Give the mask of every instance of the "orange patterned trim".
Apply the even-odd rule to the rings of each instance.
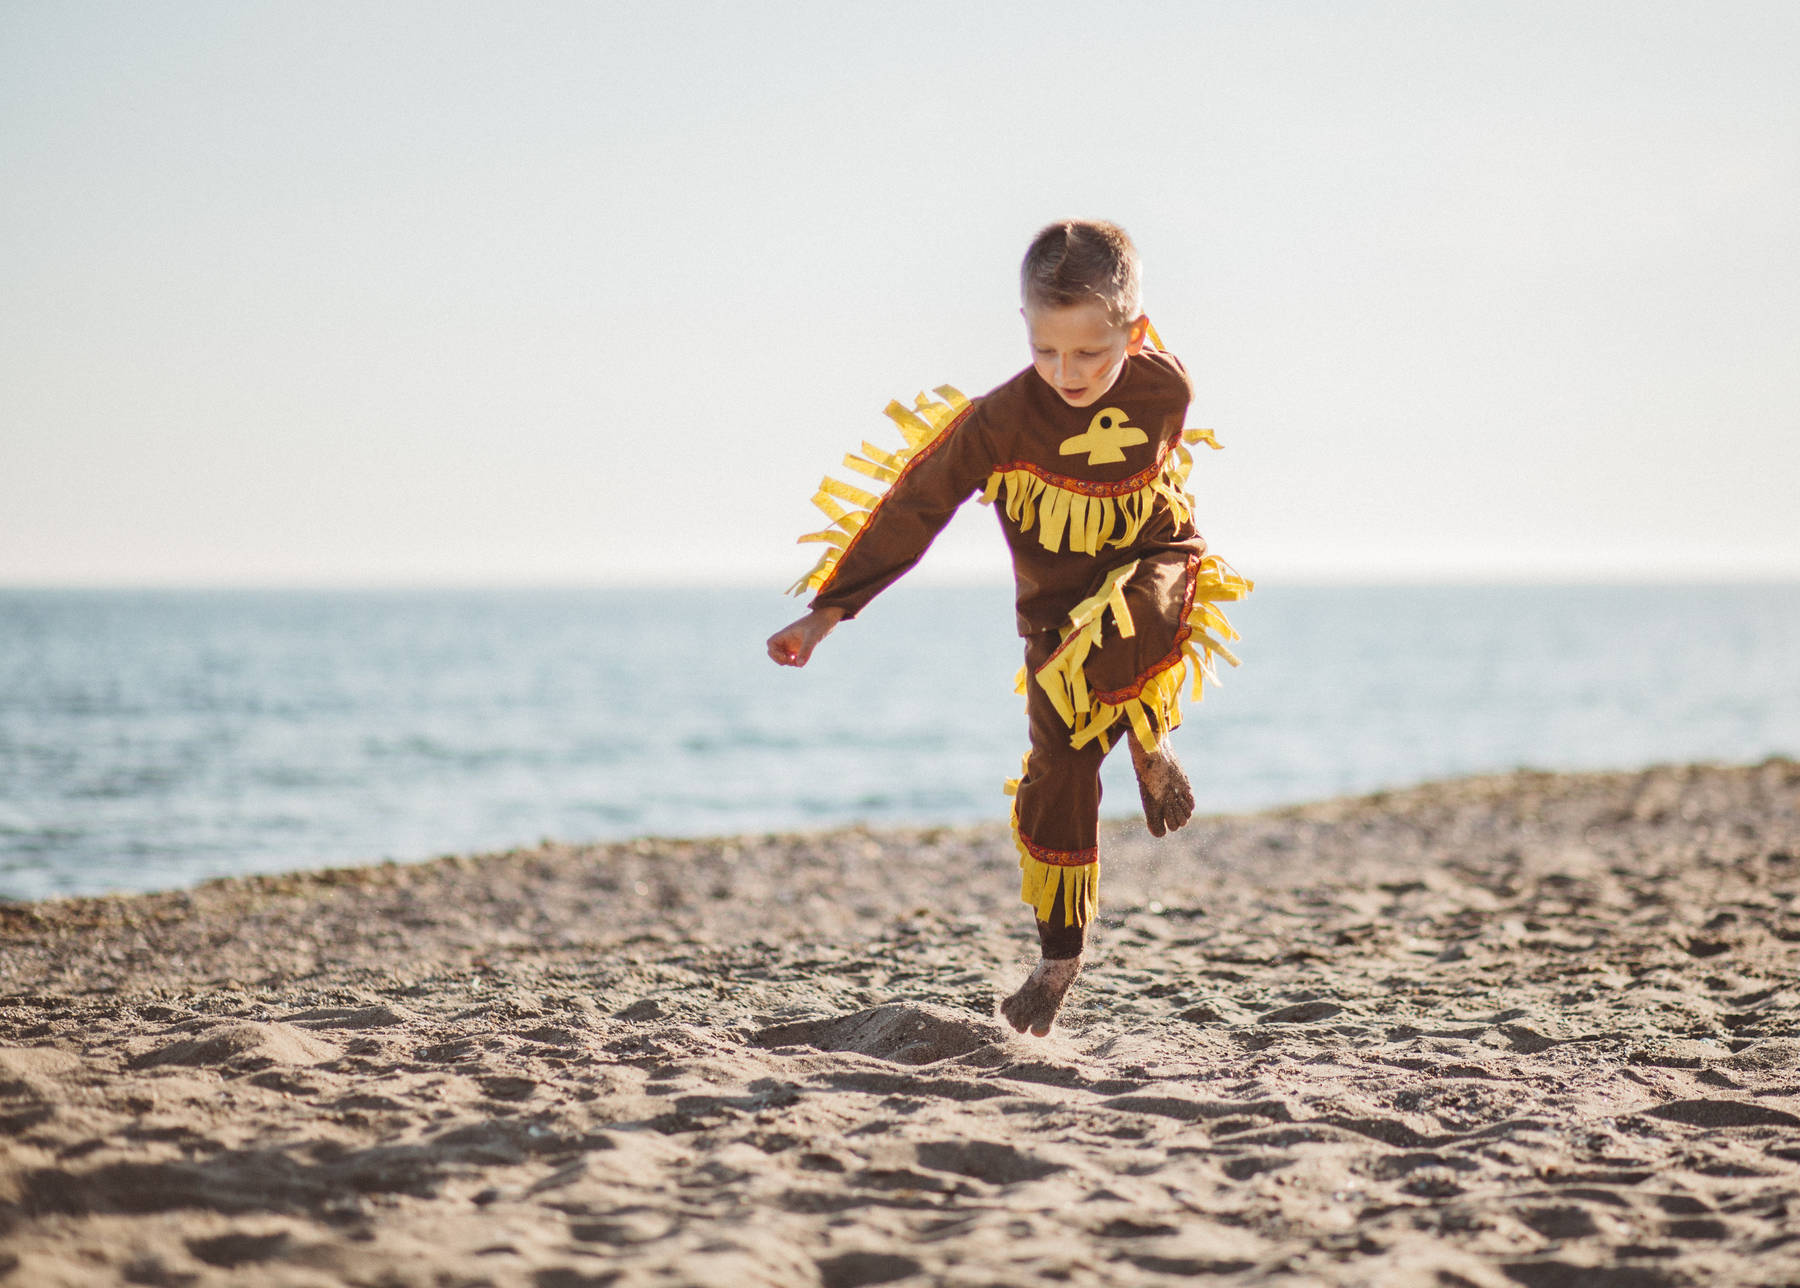
[[[1189,555],[1186,571],[1186,589],[1180,616],[1180,625],[1171,651],[1163,658],[1148,668],[1127,688],[1116,691],[1093,690],[1093,696],[1101,703],[1116,706],[1137,698],[1151,679],[1181,662],[1184,648],[1194,629],[1189,617],[1194,605],[1202,556]]]
[[[1097,846],[1080,850],[1068,851],[1049,849],[1038,845],[1020,831],[1016,834],[1020,842],[1035,860],[1048,866],[1067,867],[1078,867],[1097,862],[1099,855]]]
[[[937,450],[973,411],[976,405],[972,402],[961,410],[937,436],[917,450],[876,500],[863,524],[850,537],[828,574],[815,591],[814,600],[826,594],[838,576],[843,564],[864,533],[868,531],[881,507],[894,493],[912,470]]]

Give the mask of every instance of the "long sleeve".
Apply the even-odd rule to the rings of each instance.
[[[934,440],[920,448],[872,508],[867,519],[851,537],[809,607],[842,609],[846,618],[854,617],[880,592],[913,567],[960,506],[984,484],[995,461],[990,430],[977,402]]]
[[[854,616],[881,591],[913,567],[962,503],[977,490],[993,505],[1011,554],[1021,635],[1061,627],[1071,608],[1092,593],[1097,575],[1152,550],[1187,542],[1193,536],[1191,502],[1183,488],[1192,459],[1185,443],[1212,440],[1204,431],[1183,431],[1192,388],[1183,368],[1170,355],[1148,351],[1131,357],[1115,385],[1094,406],[1072,407],[1030,367],[972,402],[948,385],[918,399],[912,410],[895,401],[885,411],[906,439],[906,446],[889,452],[866,442],[843,465],[875,484],[824,479],[814,500],[831,525],[800,540],[829,546],[792,592],[813,593],[812,606]]]

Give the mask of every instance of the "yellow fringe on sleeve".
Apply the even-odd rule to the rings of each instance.
[[[828,547],[811,570],[788,590],[798,596],[824,587],[842,554],[916,455],[948,429],[957,416],[969,407],[969,399],[952,386],[944,385],[934,389],[937,399],[920,392],[911,410],[896,400],[889,403],[884,413],[899,428],[905,445],[888,452],[866,441],[861,444],[862,455],[846,454],[843,465],[878,485],[874,492],[825,476],[812,500],[831,523],[827,528],[799,537],[799,543],[822,543]]]
[[[1020,778],[1006,779],[1003,786],[1003,794],[1010,798],[1016,798],[1024,776],[1029,770],[1029,751],[1022,757]]]

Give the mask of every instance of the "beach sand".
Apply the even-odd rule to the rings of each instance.
[[[1800,764],[1775,760],[1752,768],[1672,767],[1619,775],[1508,774],[1248,816],[1202,818],[1162,842],[1123,822],[1106,826],[1102,919],[1064,1019],[1048,1040],[1016,1036],[993,1016],[1036,954],[1004,826],[545,848],[403,866],[216,882],[188,892],[0,906],[0,1285],[821,1285],[1215,1284],[1632,1288],[1800,1284]]]

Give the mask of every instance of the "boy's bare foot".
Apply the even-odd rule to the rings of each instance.
[[[1160,742],[1155,753],[1145,753],[1134,736],[1127,735],[1147,825],[1152,834],[1159,837],[1170,831],[1179,829],[1192,817],[1195,799],[1189,781],[1166,741]]]
[[[1001,1014],[1015,1030],[1022,1033],[1028,1030],[1036,1037],[1047,1036],[1069,989],[1080,970],[1081,958],[1076,957],[1063,959],[1042,959],[1032,973],[1016,992],[1000,1004]]]

